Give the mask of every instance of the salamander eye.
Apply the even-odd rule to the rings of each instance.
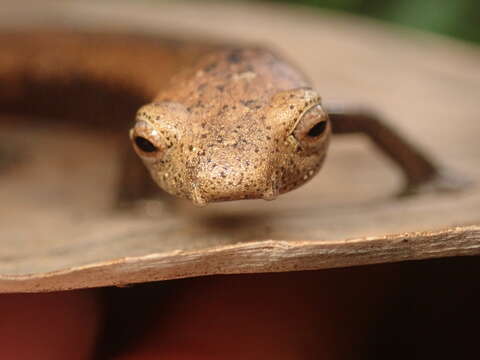
[[[327,121],[325,120],[321,120],[310,128],[310,129],[307,133],[308,136],[314,138],[319,136],[323,134],[327,128]]]
[[[137,147],[142,151],[146,153],[152,153],[158,151],[158,148],[151,142],[145,138],[140,136],[136,136],[134,139],[134,141]]]
[[[329,120],[327,115],[320,105],[315,105],[304,113],[293,131],[293,135],[303,149],[310,149],[315,150],[321,147],[325,142],[327,140],[330,133],[330,127]]]
[[[163,140],[163,138],[156,129],[154,129],[151,125],[147,123],[142,121],[138,121],[135,125],[130,131],[129,135],[136,153],[144,160],[148,158],[153,159],[157,158],[159,154],[164,153],[161,150],[165,149],[166,145]]]

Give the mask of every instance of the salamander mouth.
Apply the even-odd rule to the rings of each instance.
[[[190,199],[194,205],[200,207],[204,207],[211,203],[226,202],[241,200],[255,200],[262,199],[270,201],[275,199],[271,198],[266,198],[257,194],[242,194],[236,195],[220,196],[216,196],[208,198],[203,197],[200,195],[193,193]]]
[[[211,184],[209,187],[209,182],[194,181],[191,183],[191,187],[189,199],[193,202],[194,205],[201,207],[205,206],[209,203],[216,202],[222,202],[251,199],[262,199],[270,201],[276,199],[279,194],[279,192],[275,182],[270,181],[270,179],[265,178],[263,181],[263,186],[252,187],[247,184],[235,184],[233,181],[217,182],[217,187],[212,190]]]

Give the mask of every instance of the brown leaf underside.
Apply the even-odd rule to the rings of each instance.
[[[475,186],[459,194],[428,195],[400,200],[392,195],[398,190],[401,182],[395,169],[365,141],[357,136],[334,140],[325,169],[311,183],[273,202],[249,201],[211,205],[204,209],[197,209],[185,204],[176,212],[154,201],[141,204],[133,212],[119,213],[108,210],[115,184],[116,152],[111,141],[95,133],[52,125],[48,129],[40,122],[24,127],[9,126],[8,116],[0,120],[2,143],[20,148],[25,160],[0,176],[0,235],[0,292],[24,291],[29,292],[124,284],[210,274],[303,270],[448,256],[480,254],[480,187]],[[346,99],[369,105],[386,114],[397,127],[436,156],[446,166],[467,174],[473,179],[480,179],[478,135],[478,95],[480,91],[480,50],[442,39],[411,35],[407,37],[365,22],[299,12],[295,14],[281,9],[260,7],[253,12],[249,6],[217,4],[207,8],[196,2],[188,6],[169,4],[168,14],[160,3],[155,22],[149,16],[150,8],[116,3],[115,18],[104,14],[101,7],[89,3],[56,5],[57,16],[67,13],[73,24],[81,24],[88,8],[90,26],[110,28],[113,21],[135,28],[141,26],[156,33],[189,32],[171,20],[180,16],[198,32],[214,33],[218,27],[224,36],[274,44],[300,65],[313,79],[325,99]],[[49,6],[46,2],[43,9],[35,9],[16,20],[14,10],[4,23],[21,20],[29,24],[50,23]],[[226,14],[236,14],[239,26],[233,26]],[[207,22],[215,11],[217,23]]]

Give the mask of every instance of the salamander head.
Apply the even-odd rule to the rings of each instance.
[[[303,77],[272,55],[255,49],[238,53],[234,59],[232,52],[222,52],[206,59],[190,73],[184,74],[176,80],[174,86],[158,97],[156,101],[141,108],[130,134],[135,150],[161,188],[178,197],[190,199],[197,205],[204,205],[208,202],[260,198],[270,200],[303,184],[314,176],[321,167],[327,151],[331,129],[327,115],[322,108],[318,94],[308,87]],[[212,67],[207,75],[206,69]]]

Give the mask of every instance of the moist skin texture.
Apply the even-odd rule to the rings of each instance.
[[[149,152],[135,146],[137,152],[143,160],[155,180],[163,189],[176,196],[190,199],[199,206],[214,201],[260,198],[270,200],[305,183],[317,173],[324,160],[329,140],[330,128],[326,113],[321,109],[319,96],[309,85],[303,75],[272,53],[259,47],[238,49],[222,49],[205,56],[193,67],[175,77],[169,87],[158,95],[153,102],[140,109],[131,136],[133,141],[138,137],[148,139],[157,150]],[[310,136],[306,133],[318,123],[325,124],[318,135]],[[294,132],[303,127],[304,132]]]
[[[319,170],[325,156],[330,130],[327,124],[319,136],[307,138],[305,134],[294,135],[294,131],[300,124],[305,113],[312,109],[313,122],[328,123],[327,114],[319,107],[320,98],[300,72],[273,53],[265,49],[252,47],[233,48],[229,46],[198,42],[180,42],[135,36],[44,31],[0,35],[3,50],[0,59],[0,103],[2,111],[31,115],[41,115],[74,120],[114,134],[121,134],[138,114],[130,135],[135,149],[157,184],[171,194],[192,200],[197,206],[216,201],[258,198],[271,199],[306,182]],[[124,155],[123,174],[119,175],[126,179],[137,179],[146,173],[130,163],[136,160]],[[148,153],[137,147],[136,137],[154,144],[156,151]],[[147,181],[123,181],[122,187],[149,187]],[[146,195],[147,191],[131,189],[130,193]],[[123,138],[119,147],[126,147]]]
[[[265,48],[248,46],[232,46],[204,41],[174,41],[153,37],[122,34],[81,33],[64,30],[58,31],[31,31],[0,34],[0,111],[10,114],[31,115],[73,121],[76,125],[92,127],[118,139],[118,152],[122,154],[117,203],[128,203],[153,193],[152,181],[128,143],[127,133],[134,148],[153,179],[162,189],[178,197],[189,199],[199,206],[216,201],[263,198],[270,200],[307,182],[318,172],[325,158],[331,133],[363,132],[403,171],[407,181],[406,194],[427,190],[459,190],[467,183],[446,175],[426,156],[373,113],[356,107],[322,107],[319,96],[302,73],[275,53]]]

